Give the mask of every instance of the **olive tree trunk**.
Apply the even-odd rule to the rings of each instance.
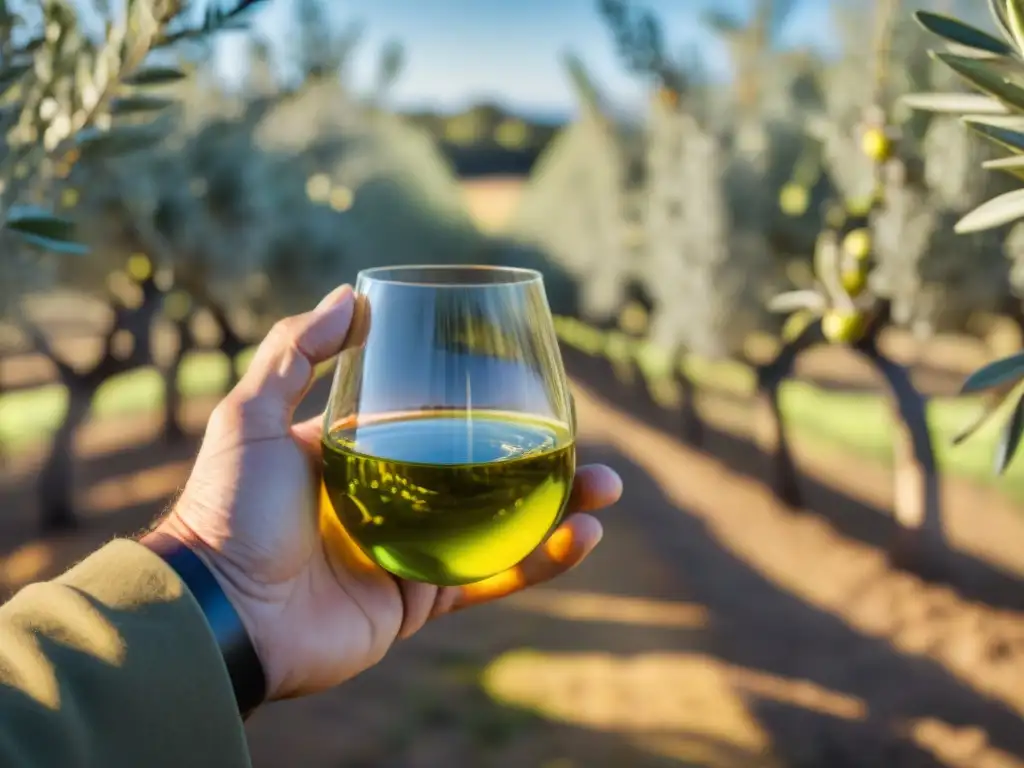
[[[649,404],[655,401],[646,376],[638,360],[634,358],[632,362],[631,383],[632,388],[638,401],[644,404]]]
[[[238,382],[239,378],[238,365],[238,357],[249,346],[246,342],[236,331],[231,323],[226,310],[217,302],[207,299],[205,303],[218,327],[220,334],[219,350],[227,359],[229,363],[229,371],[228,390],[232,389]]]
[[[0,399],[1,401],[5,393],[4,376],[4,355],[0,352]],[[7,459],[7,454],[3,439],[0,436],[0,471],[5,470]]]
[[[60,375],[68,395],[68,407],[62,422],[54,434],[49,454],[37,477],[37,487],[40,515],[40,529],[46,533],[74,529],[78,523],[74,507],[74,443],[77,432],[89,412],[94,394],[99,385],[90,377],[75,374],[71,376]]]
[[[798,480],[798,473],[791,449],[781,409],[780,393],[782,383],[793,374],[796,360],[800,354],[823,340],[819,322],[811,324],[795,338],[783,346],[772,361],[756,367],[756,388],[754,397],[755,417],[755,441],[765,461],[764,481],[772,491],[778,501],[793,509],[802,509],[803,501]]]
[[[175,320],[174,327],[178,343],[173,356],[166,367],[161,371],[164,390],[164,419],[163,438],[166,443],[177,443],[185,439],[185,431],[181,421],[181,411],[183,404],[183,398],[179,383],[180,372],[185,356],[196,347],[190,324],[190,317]]]
[[[52,361],[68,394],[68,408],[60,425],[54,435],[50,452],[38,475],[37,490],[40,507],[40,526],[44,534],[76,528],[78,522],[75,512],[73,484],[75,439],[79,428],[86,419],[99,386],[112,377],[152,362],[151,331],[153,320],[161,305],[159,291],[150,279],[142,284],[143,300],[138,308],[115,307],[113,320],[105,336],[100,357],[94,365],[85,371],[78,370],[61,358],[40,330],[29,323],[26,328],[37,350]],[[127,355],[118,355],[116,340],[121,330],[131,334],[134,344]]]
[[[941,553],[945,548],[945,537],[943,528],[938,467],[927,419],[927,401],[914,385],[907,369],[891,360],[879,350],[873,337],[869,337],[855,347],[872,363],[886,381],[894,426],[893,435],[894,483],[893,503],[894,535],[889,547],[890,560],[895,566],[923,573],[934,573],[940,566]]]
[[[681,353],[674,358],[677,362],[673,365],[674,375],[680,394],[680,435],[683,441],[690,446],[699,448],[705,444],[705,431],[696,402],[697,396],[697,388],[693,380],[685,370],[684,361],[685,355]]]
[[[927,420],[926,399],[915,387],[907,369],[891,360],[877,348],[877,322],[853,349],[867,358],[885,381],[894,424],[894,481],[892,515],[894,523],[894,534],[888,549],[890,560],[897,567],[928,575],[938,575],[946,542],[943,531],[938,468]],[[757,415],[756,440],[767,461],[767,483],[778,500],[795,510],[801,508],[803,501],[799,486],[797,469],[792,456],[780,407],[779,391],[783,381],[792,374],[797,356],[822,340],[819,324],[814,324],[782,349],[771,363],[758,368],[756,401]]]

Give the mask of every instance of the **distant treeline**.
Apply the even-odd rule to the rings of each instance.
[[[408,113],[404,116],[430,132],[459,176],[468,177],[491,175],[528,175],[538,157],[562,126],[538,122],[507,111],[494,104],[482,104],[456,115],[425,112]]]
[[[456,174],[462,178],[469,178],[494,175],[525,176],[529,174],[540,153],[541,148],[530,148],[522,150],[507,149],[502,147],[476,146],[465,146],[443,142],[440,149],[452,165]]]

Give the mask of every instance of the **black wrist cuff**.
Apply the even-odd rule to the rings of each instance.
[[[157,545],[150,544],[151,549],[174,569],[198,602],[213,633],[226,665],[240,713],[244,721],[264,701],[266,694],[265,673],[249,636],[237,612],[204,562],[190,549],[182,544],[162,541]]]

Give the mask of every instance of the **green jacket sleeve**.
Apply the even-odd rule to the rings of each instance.
[[[28,585],[0,608],[0,766],[7,768],[153,768],[189,766],[248,767],[251,762],[226,667],[199,606],[173,570],[145,546],[121,538],[110,543],[53,581]]]

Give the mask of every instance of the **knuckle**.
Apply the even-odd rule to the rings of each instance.
[[[276,408],[276,404],[257,392],[232,392],[221,401],[213,410],[207,422],[206,433],[223,437],[233,435],[249,439],[254,439],[266,434],[275,433],[279,426],[279,415]]]
[[[275,322],[272,326],[267,336],[267,341],[276,346],[295,346],[299,337],[298,319],[294,317],[286,317]]]
[[[229,428],[238,423],[242,416],[243,406],[239,401],[238,397],[231,393],[223,398],[214,408],[211,412],[207,424],[207,429],[214,429],[215,430]]]

